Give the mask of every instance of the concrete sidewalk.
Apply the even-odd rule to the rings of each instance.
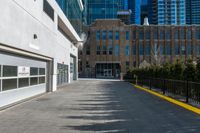
[[[182,108],[167,102],[140,90],[133,88],[130,84],[118,81],[111,81],[85,80],[83,81],[78,81],[64,87],[56,92],[49,94],[43,96],[6,110],[1,112],[0,113],[0,133],[83,133],[95,133],[93,132],[102,133],[200,133],[200,116],[193,113]]]

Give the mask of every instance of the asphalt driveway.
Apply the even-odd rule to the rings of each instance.
[[[193,113],[182,108],[167,102],[150,94],[134,88],[128,83],[117,81],[83,80],[85,81],[78,81],[64,87],[53,93],[45,95],[16,106],[0,112],[0,133],[83,133],[95,133],[93,132],[102,133],[200,133],[200,116]]]

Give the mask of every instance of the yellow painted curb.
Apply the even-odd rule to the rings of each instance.
[[[140,87],[142,86],[132,84],[133,86],[139,89],[147,92],[163,99],[174,104],[175,104],[188,110],[198,114],[200,115],[200,109],[196,107],[190,105],[179,101],[174,99],[158,93],[156,92],[143,87]]]

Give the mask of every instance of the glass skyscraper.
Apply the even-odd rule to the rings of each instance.
[[[83,0],[88,2],[83,2],[88,4],[84,6],[88,7],[87,8],[87,23],[88,25],[95,21],[97,19],[112,19],[117,18],[117,11],[122,10],[125,8],[124,4],[125,4],[124,0]]]
[[[135,24],[140,25],[141,23],[141,18],[140,20],[141,16],[141,0],[128,0],[128,4],[129,8],[130,9],[132,13],[131,14],[131,24]]]
[[[130,0],[124,0],[124,10],[128,10],[128,1]]]
[[[80,0],[56,0],[56,1],[62,10],[63,12],[69,20],[70,22],[78,33],[82,32],[82,11],[80,7]]]
[[[186,23],[189,24],[200,24],[200,0],[186,0]]]
[[[97,19],[116,19],[117,17],[117,12],[120,11],[127,10],[131,10],[131,24],[140,24],[140,0],[83,0],[85,4],[86,10],[84,13],[84,16],[86,13],[87,17],[87,24],[89,25]]]
[[[186,15],[185,0],[149,0],[149,16],[150,24],[170,25],[182,25],[186,24]]]

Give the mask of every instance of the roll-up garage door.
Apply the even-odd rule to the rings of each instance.
[[[39,94],[44,93],[48,90],[46,88],[47,84],[47,80],[46,76],[47,70],[47,62],[35,59],[29,58],[28,58],[21,56],[13,55],[1,52],[0,53],[0,107],[28,98]]]

